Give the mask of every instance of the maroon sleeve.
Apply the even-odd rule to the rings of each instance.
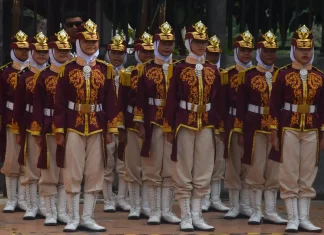
[[[221,126],[221,122],[223,115],[224,117],[225,109],[224,102],[225,97],[223,96],[221,80],[220,74],[218,70],[217,68],[215,73],[216,77],[213,85],[212,92],[213,92],[212,97],[212,103],[211,116],[213,119],[212,123],[213,123],[216,135],[217,134],[220,132]]]
[[[46,90],[43,77],[42,78],[42,73],[41,73],[38,78],[36,82],[34,93],[33,105],[32,122],[36,122],[40,128],[39,130],[30,132],[33,135],[38,135],[38,136],[42,134],[42,131],[44,119],[44,111],[46,94]]]
[[[118,133],[118,114],[122,112],[121,108],[116,101],[117,100],[116,93],[114,89],[113,81],[111,77],[107,78],[106,77],[104,88],[104,95],[105,93],[104,100],[103,109],[104,109],[106,117],[107,128],[105,131],[109,133]]]
[[[139,78],[137,91],[136,96],[136,105],[134,111],[134,121],[139,122],[144,122],[144,111],[147,104],[145,96],[145,92],[144,75],[146,73],[142,73],[144,74]],[[144,70],[145,72],[145,67]]]
[[[273,82],[270,100],[270,110],[269,121],[268,119],[269,124],[268,128],[271,129],[278,129],[278,123],[281,110],[284,104],[283,91],[284,93],[284,81],[285,77],[284,73],[279,70],[275,73],[275,74],[273,78]]]
[[[321,87],[320,96],[320,100],[318,106],[318,112],[320,116],[320,119],[321,131],[324,131],[324,85]],[[322,76],[322,81],[323,79],[322,83],[324,84],[324,80],[323,76],[324,76],[323,74],[321,74]]]
[[[5,96],[4,91],[4,80],[2,71],[0,69],[0,127],[2,130],[3,118],[4,120],[4,115],[6,104]]]
[[[21,133],[26,129],[26,127],[23,122],[24,120],[24,114],[26,107],[25,97],[26,85],[25,80],[25,76],[21,75],[23,76],[18,76],[18,83],[15,91],[14,100],[13,118],[12,122],[15,123],[17,123],[17,126],[15,125],[14,124],[12,129],[15,133],[18,133],[18,131]],[[19,130],[15,130],[14,127],[14,126],[19,128],[17,129]]]
[[[238,90],[238,95],[236,103],[237,110],[237,114],[236,119],[234,126],[234,130],[241,133],[243,132],[245,115],[247,111],[247,109],[248,103],[247,105],[248,100],[249,82],[248,74],[246,73],[242,73],[242,83],[239,85]]]

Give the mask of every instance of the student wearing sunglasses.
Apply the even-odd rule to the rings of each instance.
[[[84,14],[80,12],[72,11],[71,12],[67,12],[64,16],[63,26],[65,31],[67,32],[70,37],[72,45],[72,49],[71,52],[74,53],[76,52],[76,47],[75,43],[77,38],[76,37],[77,29],[80,25],[84,23],[83,17],[84,19]]]

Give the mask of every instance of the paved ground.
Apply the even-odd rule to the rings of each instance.
[[[127,213],[120,212],[112,214],[103,213],[103,204],[97,204],[96,209],[96,214],[95,218],[97,222],[107,228],[107,233],[92,233],[81,231],[74,234],[159,234],[168,235],[183,234],[185,233],[180,233],[178,225],[170,225],[150,226],[146,225],[146,220],[131,221],[127,220]],[[247,220],[241,219],[232,221],[224,220],[223,218],[223,214],[214,212],[204,214],[204,217],[209,223],[215,226],[215,232],[209,233],[196,232],[190,234],[208,234],[227,235],[236,234],[234,235],[245,234],[253,235],[262,234],[273,234],[275,235],[284,234],[285,226],[268,225],[264,224],[260,226],[251,226],[247,225]],[[0,212],[0,235],[58,235],[63,234],[63,224],[55,227],[47,227],[43,226],[44,219],[39,219],[35,221],[29,221],[29,222],[22,220],[23,214],[20,212],[12,214],[4,214]],[[314,224],[324,227],[324,201],[314,201],[312,205],[311,214],[311,218]],[[284,208],[282,202],[278,202],[278,210],[282,216],[286,217]],[[180,214],[178,205],[176,203],[173,208],[177,215]],[[308,235],[311,233],[298,233]],[[4,205],[0,205],[1,211]]]

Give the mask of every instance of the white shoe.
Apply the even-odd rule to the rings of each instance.
[[[162,187],[162,219],[166,222],[172,224],[178,224],[182,221],[173,213],[172,212],[173,200],[174,196],[173,189],[172,187]]]
[[[161,187],[150,187],[148,190],[149,194],[150,212],[150,216],[147,223],[150,225],[159,225],[161,222]]]
[[[181,212],[181,214],[180,231],[187,232],[192,232],[194,231],[194,227],[193,227],[191,214],[190,205],[190,199],[188,198],[184,198],[186,199],[179,199],[179,203]]]
[[[39,204],[38,209],[39,207],[38,213],[40,216],[46,218],[46,211],[45,200],[43,196],[40,196],[39,199]]]
[[[207,224],[204,220],[202,216],[201,201],[201,199],[192,199],[192,221],[193,225],[196,230],[205,231],[214,231],[215,229],[214,227]]]
[[[309,214],[311,199],[309,198],[299,198],[298,201],[299,220],[299,229],[302,231],[319,233],[323,230],[319,227],[313,225],[309,219]]]
[[[297,233],[298,231],[299,224],[298,207],[298,203],[297,198],[288,198],[284,200],[288,216],[288,222],[285,231],[289,233]]]
[[[224,219],[232,220],[237,218],[239,216],[240,210],[239,212],[240,207],[239,200],[239,196],[240,190],[233,189],[229,189],[229,196],[230,208],[228,212],[224,215]]]
[[[206,195],[205,195],[202,200],[202,211],[203,213],[208,212],[209,209],[211,205],[210,197],[210,193]]]
[[[33,184],[27,184],[25,187],[26,193],[26,197],[27,209],[24,215],[23,219],[26,220],[35,220],[38,212],[37,199],[37,184],[35,183],[31,183]]]
[[[84,199],[83,214],[81,218],[80,226],[84,229],[89,231],[100,232],[106,232],[106,231],[105,227],[98,225],[94,220],[94,212],[96,204],[97,193],[85,193],[84,195]]]
[[[278,191],[274,189],[272,190],[268,190],[264,191],[265,207],[265,215],[263,221],[265,223],[276,224],[281,225],[285,225],[287,224],[287,220],[281,218],[278,214],[276,210],[277,192]]]
[[[80,221],[79,209],[80,193],[69,193],[67,194],[66,195],[67,202],[68,218],[68,222],[66,226],[64,228],[63,232],[73,232],[77,231]]]
[[[247,217],[245,218],[250,218],[252,214],[252,211],[249,198],[249,189],[246,189],[244,188],[240,190],[240,196],[239,194],[240,202],[240,206],[239,210],[240,212],[240,216]]]
[[[44,225],[47,226],[56,226],[57,224],[57,209],[55,203],[55,199],[56,199],[55,195],[51,195],[53,196],[48,196],[44,197],[46,210],[46,218],[44,222]]]
[[[141,216],[145,218],[149,218],[150,214],[149,197],[148,189],[147,184],[143,182],[141,190]]]
[[[130,211],[131,206],[130,205],[128,201],[127,202],[126,197],[128,193],[127,185],[124,179],[125,178],[119,177],[118,187],[117,202],[117,208],[121,209],[123,211]]]
[[[251,225],[260,225],[262,221],[262,210],[261,206],[262,202],[262,190],[252,189],[250,191],[250,203],[252,207],[252,214],[248,221],[248,224]]]
[[[140,205],[140,185],[136,182],[128,182],[128,186],[130,198],[130,202],[131,208],[128,217],[129,220],[138,220],[140,217],[141,208]]]
[[[24,176],[19,176],[18,183],[18,205],[17,205],[20,210],[22,211],[26,211],[27,207],[25,196],[26,198],[25,187],[26,186],[22,186],[21,184],[22,180],[23,182]]]
[[[17,195],[16,190],[17,192],[18,177],[10,177],[6,176],[5,179],[6,183],[7,195],[8,198],[5,206],[3,210],[3,213],[14,213],[15,209],[17,205]]]
[[[221,188],[221,180],[217,180],[217,181],[212,182],[211,187],[211,200],[210,198],[211,204],[211,208],[217,211],[222,212],[226,212],[230,209],[229,208],[225,206],[222,202],[220,198]]]
[[[68,222],[67,205],[66,194],[65,190],[64,185],[60,185],[58,188],[58,201],[57,205],[58,213],[57,220],[62,223],[67,224]]]
[[[115,196],[112,189],[112,184],[104,180],[103,185],[103,190],[102,188],[104,200],[104,212],[111,213],[117,212],[116,211],[116,203]]]

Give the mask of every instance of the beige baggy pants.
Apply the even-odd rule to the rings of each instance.
[[[35,183],[39,184],[40,174],[40,170],[37,166],[38,160],[40,154],[40,150],[38,145],[37,145],[35,137],[33,136],[28,132],[26,134],[27,147],[26,158],[26,162],[24,179],[22,183],[22,185],[26,185]]]
[[[217,181],[223,179],[225,172],[225,168],[224,149],[224,144],[221,140],[219,135],[215,135],[216,156],[216,158],[214,163],[214,167],[211,181]]]
[[[282,199],[293,197],[304,198],[312,198],[316,196],[316,192],[312,186],[318,170],[316,163],[317,151],[319,147],[317,132],[313,131],[304,132],[291,130],[285,130],[284,132],[282,144],[282,151],[283,161],[280,165],[279,172],[279,179],[281,195]]]
[[[118,174],[119,179],[120,178],[124,178],[125,174],[125,166],[124,162],[119,159],[117,155],[118,146],[119,142],[118,139],[118,135],[114,134],[113,135],[113,140],[111,144],[106,145],[108,156],[106,169],[105,167],[104,172],[104,180],[110,183],[112,183],[114,180],[114,171],[115,169]]]
[[[254,138],[254,152],[253,161],[252,165],[248,167],[248,172],[246,178],[246,183],[248,184],[250,189],[268,190],[273,189],[279,189],[279,183],[278,179],[279,173],[279,163],[269,159],[268,158],[271,148],[271,144],[268,139],[268,134],[256,132]]]
[[[72,131],[68,131],[67,136],[65,149],[65,167],[63,173],[64,184],[66,193],[80,193],[81,189],[81,183],[84,176],[84,193],[97,192],[102,190],[104,175],[103,142],[102,133],[98,133],[87,136],[83,136],[76,133]]]
[[[128,182],[136,182],[140,184],[141,186],[142,182],[141,174],[142,172],[141,159],[141,155],[140,155],[142,144],[142,140],[138,137],[138,133],[134,131],[128,129],[127,134],[127,144],[125,150],[125,169],[126,171],[125,176],[125,180]]]
[[[213,172],[215,144],[214,143],[213,130],[209,128],[206,128],[199,131],[192,130],[182,127],[179,130],[177,137],[177,160],[173,172],[173,176],[175,191],[175,196],[177,200],[185,198],[201,199],[204,195],[209,194],[211,177]]]
[[[56,195],[58,194],[58,190],[57,190],[59,186],[63,185],[63,169],[57,167],[56,160],[56,151],[57,147],[56,142],[55,135],[48,135],[47,138],[47,149],[49,156],[49,168],[47,169],[41,169],[41,174],[39,184],[39,188],[40,196],[49,196]]]
[[[241,159],[243,155],[243,149],[238,143],[239,133],[235,132],[232,133],[232,134],[229,152],[229,156],[226,159],[225,186],[225,188],[239,190],[243,188],[248,188],[248,186],[245,181],[247,173],[247,167],[246,165],[241,163]]]
[[[20,145],[16,143],[16,134],[12,132],[10,127],[6,127],[6,147],[5,160],[2,168],[1,169],[1,173],[8,177],[14,177],[23,176],[24,174],[24,167],[19,164],[18,161],[19,154],[20,150]]]
[[[152,138],[151,144],[150,157],[141,157],[142,169],[142,181],[146,183],[148,187],[172,187],[172,170],[174,163],[171,159],[172,144],[167,141],[166,132],[165,134],[160,126],[153,125],[153,129]]]

